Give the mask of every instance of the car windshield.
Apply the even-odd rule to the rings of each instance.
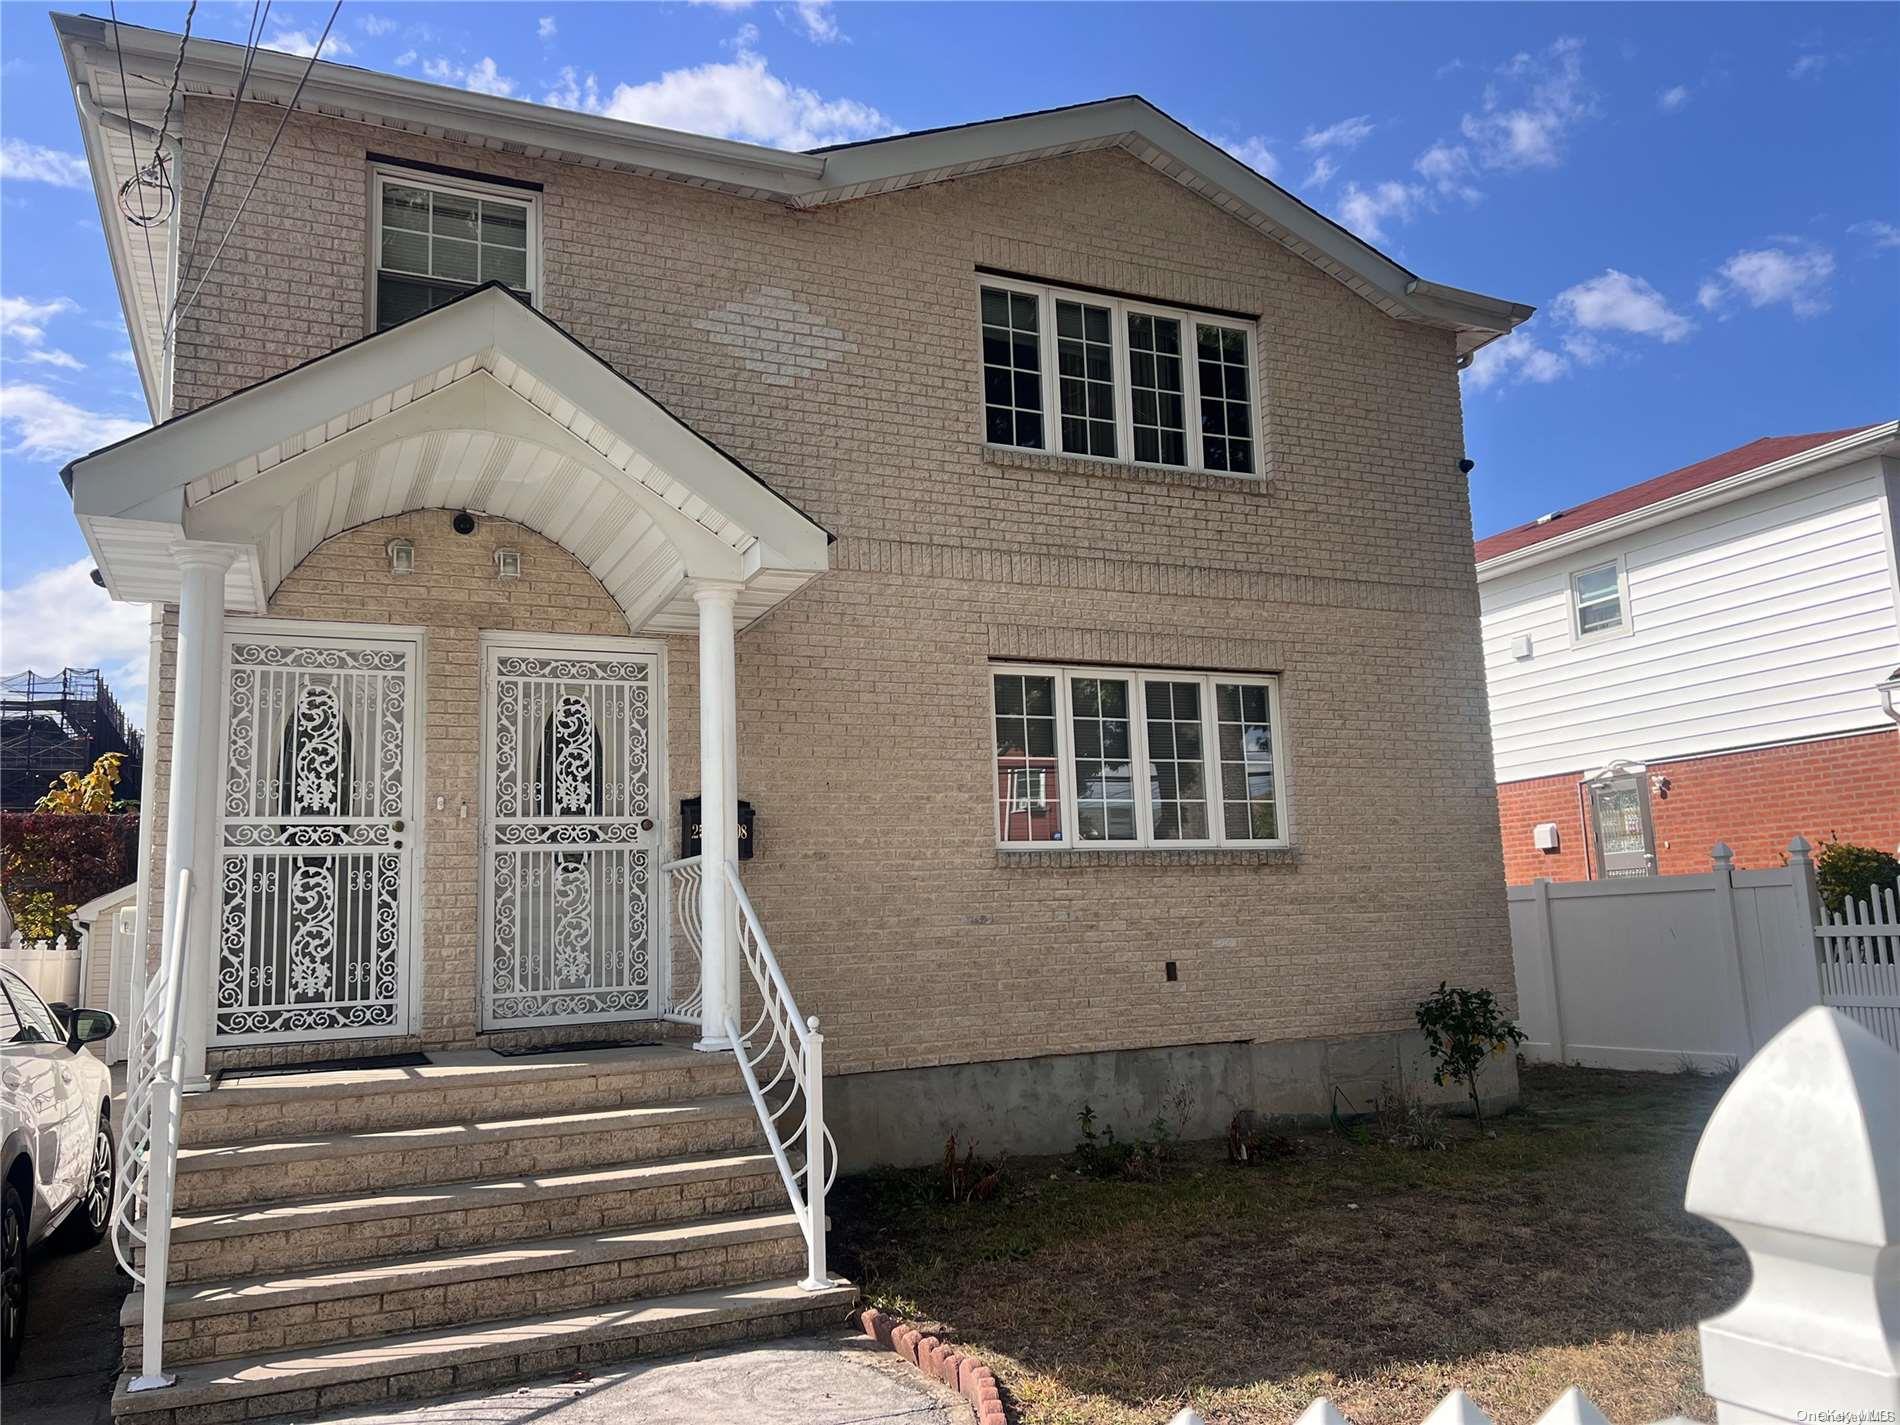
[[[5,1036],[10,1042],[27,1043],[64,1043],[67,1035],[56,1017],[45,1005],[34,990],[15,974],[9,972],[4,977],[5,988],[12,1005],[8,1017],[10,1032]]]
[[[0,974],[0,1043],[13,1042],[18,1036],[21,1027],[19,1018],[13,1007],[10,994],[12,974]]]

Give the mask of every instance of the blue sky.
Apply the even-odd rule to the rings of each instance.
[[[1481,535],[1763,435],[1851,426],[1900,415],[1900,8],[1892,5],[1376,5],[398,4],[345,0],[328,57],[450,84],[785,147],[804,147],[1137,91],[1430,278],[1537,305],[1538,317],[1484,354],[1464,381],[1475,525]],[[44,8],[9,3],[0,8],[0,669],[103,661],[139,703],[144,617],[98,601],[56,475],[65,459],[144,420],[69,97]],[[329,5],[274,4],[266,34],[272,46],[308,53]],[[204,0],[197,33],[241,41],[252,5]],[[121,4],[126,20],[176,31],[186,4]]]

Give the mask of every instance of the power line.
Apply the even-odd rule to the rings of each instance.
[[[179,284],[181,289],[190,276],[191,268],[207,214],[209,201],[222,167],[258,48],[259,41],[271,7],[270,0],[265,0],[261,5],[254,0],[252,19],[231,109],[221,143],[202,190],[200,206],[191,233],[190,245],[179,267]]]
[[[232,219],[190,297],[180,305],[176,304],[167,325],[165,339],[168,343],[175,334],[178,324],[189,311],[221,257],[271,159],[315,65],[341,8],[342,0],[335,0],[335,4],[286,108],[282,119]]]
[[[180,86],[182,70],[198,0],[190,0],[184,22],[178,54],[168,92],[164,115],[157,130],[157,137],[154,144],[154,164],[158,161],[168,130]]]
[[[136,141],[131,128],[129,92],[122,47],[120,27],[116,14],[116,0],[110,0],[110,11],[113,27],[114,45],[122,91],[122,103],[125,113],[127,143],[132,152],[134,165],[136,169]],[[143,234],[154,296],[159,297],[162,292],[158,279],[150,229],[148,225],[139,222]],[[125,211],[125,185],[120,188],[121,211]],[[127,184],[136,181],[137,172]]]

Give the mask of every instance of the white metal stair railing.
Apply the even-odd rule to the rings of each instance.
[[[181,1109],[183,1045],[180,1022],[185,973],[183,953],[190,913],[191,873],[186,868],[179,873],[176,891],[177,912],[170,943],[163,945],[158,973],[151,978],[128,1042],[126,1105],[120,1131],[119,1170],[112,1216],[112,1243],[119,1261],[142,1290],[142,1369],[129,1388],[133,1391],[151,1390],[175,1383],[162,1369],[164,1305]]]
[[[802,1017],[733,862],[724,863],[725,888],[741,959],[760,1002],[758,1015],[744,1032],[729,1013],[723,1025],[807,1245],[807,1274],[800,1284],[805,1290],[825,1290],[833,1284],[827,1272],[825,1200],[838,1172],[835,1142],[825,1124],[823,1108],[823,1038],[816,1018]],[[694,953],[688,957],[696,966],[704,953],[697,904],[702,865],[698,857],[668,863],[663,869],[671,878],[679,930]],[[673,996],[671,1017],[687,1018],[680,998]],[[697,981],[690,999],[696,1019],[700,998]]]
[[[663,904],[669,916],[664,922],[669,931],[663,965],[662,1018],[673,1022],[697,1024],[701,1015],[700,908],[701,858],[695,855],[665,863],[660,867]]]

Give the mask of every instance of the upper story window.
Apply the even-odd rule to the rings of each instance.
[[[1242,318],[1205,314],[984,275],[979,282],[986,441],[996,445],[1182,469],[1249,475],[1259,473],[1256,323]]]
[[[1621,561],[1612,561],[1573,573],[1570,579],[1574,634],[1579,640],[1624,632],[1629,628],[1626,582]]]
[[[1252,847],[1285,845],[1288,839],[1278,681],[1271,677],[1097,668],[1007,666],[992,671],[998,845],[1013,848]]]
[[[538,206],[533,194],[456,179],[440,179],[406,169],[378,169],[374,176],[373,306],[377,331],[418,315],[486,282],[500,281],[532,301],[537,286]]]

